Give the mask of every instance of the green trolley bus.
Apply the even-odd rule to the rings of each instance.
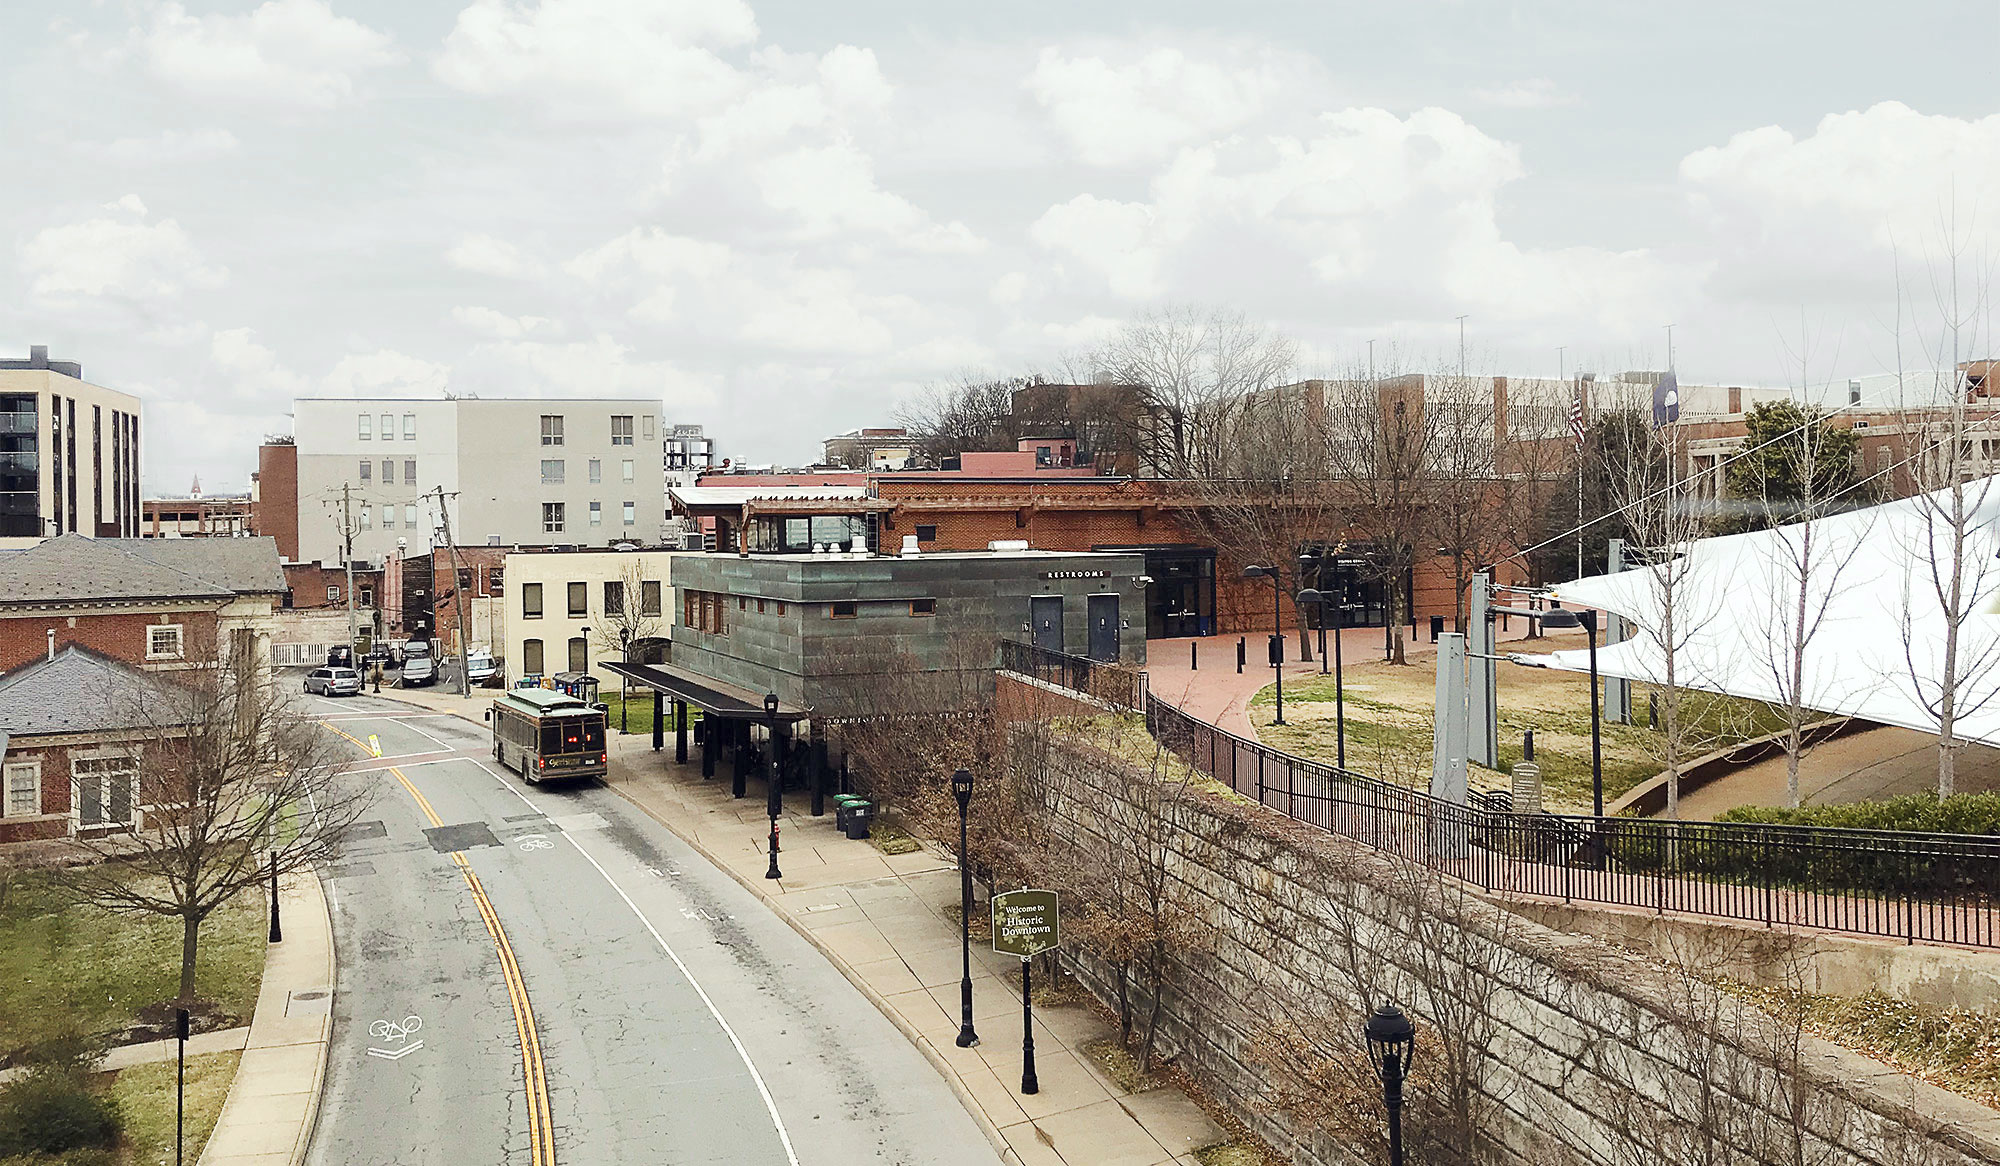
[[[517,770],[529,784],[547,778],[574,778],[601,777],[607,773],[606,733],[607,719],[604,709],[558,691],[539,689],[518,689],[493,702],[486,715],[492,728],[494,758],[502,767]]]

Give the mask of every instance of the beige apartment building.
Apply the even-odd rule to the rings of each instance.
[[[629,659],[658,661],[672,628],[670,568],[674,552],[656,547],[638,550],[524,550],[505,556],[503,610],[504,671],[510,680],[526,675],[590,670],[600,660],[620,661],[629,655],[622,648],[630,642]]]
[[[50,360],[46,346],[32,346],[26,359],[0,359],[0,548],[19,548],[56,534],[76,533],[91,537],[131,538],[140,536],[140,400],[134,396],[84,382],[79,362]]]
[[[354,559],[372,563],[442,547],[438,493],[441,489],[458,545],[607,547],[622,543],[653,545],[662,540],[665,506],[660,449],[659,399],[414,399],[348,397],[298,399],[293,402],[296,451],[299,561],[343,562],[345,535],[352,534]]]

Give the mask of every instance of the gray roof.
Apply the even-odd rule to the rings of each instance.
[[[94,539],[71,532],[20,550],[0,552],[0,605],[151,599],[229,599],[239,594],[280,594],[286,590],[275,540],[268,537],[236,539]]]
[[[184,723],[185,717],[176,718],[176,711],[185,708],[186,693],[167,680],[80,646],[70,645],[50,659],[38,660],[0,678],[0,732],[11,736],[115,731]]]

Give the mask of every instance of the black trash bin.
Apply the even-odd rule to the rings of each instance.
[[[858,799],[847,806],[845,837],[851,840],[866,840],[870,838],[870,825],[875,812],[874,803]]]

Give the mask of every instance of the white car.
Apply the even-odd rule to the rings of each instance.
[[[315,693],[327,696],[347,696],[359,694],[363,689],[361,674],[355,669],[343,667],[325,667],[311,670],[304,682],[304,690],[309,694]]]
[[[471,685],[482,685],[493,677],[497,671],[497,667],[490,651],[476,647],[467,654],[467,679]]]

